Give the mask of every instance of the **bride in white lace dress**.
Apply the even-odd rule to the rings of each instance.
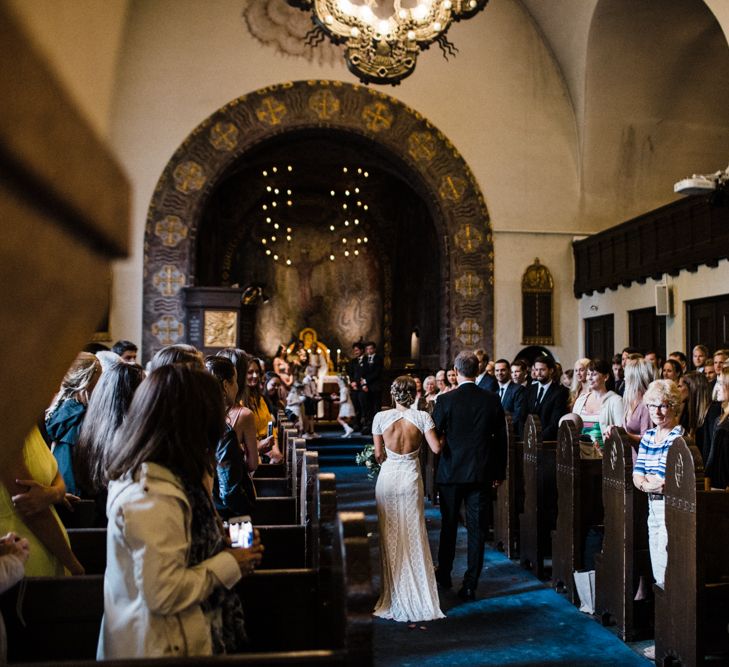
[[[424,438],[434,453],[440,452],[440,445],[431,416],[427,412],[411,409],[416,393],[415,383],[409,376],[400,376],[392,383],[391,392],[396,408],[375,414],[372,429],[377,460],[382,464],[376,486],[376,498],[379,528],[382,578],[382,591],[374,611],[375,616],[402,622],[416,622],[445,618],[440,606],[424,515],[423,484],[420,471],[419,450]]]

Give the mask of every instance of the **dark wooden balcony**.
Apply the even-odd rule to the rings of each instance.
[[[696,271],[699,265],[716,266],[719,260],[729,257],[729,195],[724,191],[721,197],[694,196],[685,198],[654,210],[587,238],[573,243],[575,267],[574,293],[577,298],[583,295],[629,285],[634,282],[643,283],[649,278],[659,279],[666,273],[675,277],[681,270]]]

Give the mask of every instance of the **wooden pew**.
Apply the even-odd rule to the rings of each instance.
[[[717,660],[706,664],[729,664],[729,491],[697,490],[704,487],[703,464],[699,451],[681,438],[677,438],[670,447],[666,461],[665,513],[668,536],[668,558],[664,589],[654,584],[655,602],[655,631],[656,663],[660,665],[680,664],[687,667],[703,664],[710,655]]]
[[[552,532],[552,582],[556,590],[563,592],[573,604],[579,604],[579,597],[576,590],[573,572],[585,569],[584,556],[587,536],[590,528],[601,525],[603,520],[602,489],[602,459],[582,459],[580,455],[580,434],[572,421],[566,421],[559,427],[556,459],[557,513],[556,529]]]
[[[545,579],[545,560],[551,557],[551,532],[556,526],[556,442],[546,442],[542,440],[540,419],[535,415],[528,415],[524,431],[524,449],[523,462],[525,495],[524,500],[524,511],[519,520],[520,530],[520,563],[526,568],[532,570],[539,579]]]
[[[633,445],[623,428],[614,428],[611,436],[605,440],[602,463],[602,493],[604,512],[604,533],[602,551],[596,556],[595,595],[595,612],[604,625],[615,625],[619,636],[625,641],[631,641],[641,637],[650,636],[653,616],[653,599],[649,594],[644,599],[636,601],[635,597],[642,577],[647,594],[648,583],[653,580],[648,545],[647,522],[648,507],[646,494],[636,489],[632,483],[633,461]]]
[[[494,516],[494,543],[496,548],[504,552],[508,558],[516,558],[519,552],[519,511],[523,509],[523,442],[517,441],[513,425],[513,421],[510,414],[506,414],[507,432],[507,450],[506,479],[497,489]]]
[[[272,464],[266,464],[260,463],[253,475],[254,479],[257,477],[268,479],[273,478],[286,478],[286,467],[284,463]]]
[[[372,633],[371,612],[375,599],[371,583],[368,543],[364,513],[339,513],[332,530],[331,563],[327,588],[321,585],[318,569],[312,568],[259,571],[241,581],[236,590],[243,600],[251,652],[271,654],[264,664],[316,664],[322,659],[331,664],[370,665],[372,661]],[[50,664],[93,664],[103,608],[103,577],[98,576],[55,578],[29,578],[0,597],[0,605],[8,631],[8,656],[10,662],[46,661]],[[204,663],[199,659],[120,661],[108,664],[129,665],[157,664],[162,665],[213,664],[257,664],[258,654],[206,659]],[[292,655],[275,655],[283,651],[295,651]]]

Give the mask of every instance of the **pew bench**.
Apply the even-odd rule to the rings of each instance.
[[[506,416],[507,428],[507,451],[506,478],[497,489],[494,513],[494,544],[496,548],[504,552],[509,559],[517,558],[519,551],[519,515],[523,510],[524,481],[523,476],[523,443],[516,440],[512,417],[507,412]]]

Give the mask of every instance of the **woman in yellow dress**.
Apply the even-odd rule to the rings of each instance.
[[[84,574],[83,568],[71,550],[66,532],[53,505],[66,502],[66,488],[58,469],[58,465],[36,426],[26,439],[23,447],[0,472],[0,534],[12,532],[29,540],[30,546],[30,555],[25,567],[26,576],[62,576],[66,574]]]
[[[258,452],[261,457],[266,456],[272,464],[283,461],[283,457],[277,443],[277,431],[274,417],[270,412],[262,393],[261,387],[262,369],[259,361],[256,357],[249,356],[247,363],[247,369],[243,393],[243,405],[253,412],[255,424]]]

